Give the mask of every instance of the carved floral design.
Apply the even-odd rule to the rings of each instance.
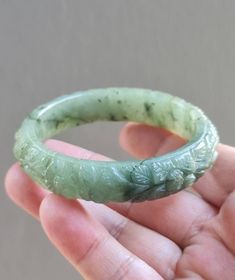
[[[135,168],[131,175],[133,182],[136,182],[134,183],[147,186],[151,184],[152,184],[152,180],[151,171],[148,166],[144,165],[140,165],[136,167]]]

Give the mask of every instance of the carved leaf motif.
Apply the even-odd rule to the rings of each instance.
[[[207,150],[205,147],[203,150],[202,149],[198,155],[197,154],[196,161],[199,162],[204,162],[207,157]]]
[[[209,130],[206,136],[206,140],[208,144],[209,145],[213,145],[213,143],[214,143],[216,139],[215,139],[214,135],[211,130]]]
[[[151,178],[152,178],[150,169],[145,165],[138,165],[134,170],[131,176],[132,176],[133,183],[134,182],[141,185],[150,185],[152,180]]]
[[[173,160],[177,168],[186,172],[190,172],[190,173],[195,171],[196,167],[195,166],[195,160],[192,155],[188,152],[179,158]]]
[[[158,177],[160,181],[164,181],[168,172],[169,166],[162,166],[162,165],[158,163],[154,163],[153,166],[154,171],[157,176]]]
[[[204,143],[203,147],[199,147],[197,150],[197,148],[193,151],[195,159],[197,162],[201,162],[205,161],[205,160],[207,156],[207,147]]]
[[[185,174],[180,170],[178,169],[174,169],[171,173],[168,174],[167,179],[177,181],[175,182],[179,182],[183,183],[184,179],[183,175]]]

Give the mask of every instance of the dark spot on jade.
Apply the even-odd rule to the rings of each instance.
[[[110,114],[109,117],[110,120],[113,121],[117,121],[118,120],[114,114]]]
[[[63,121],[59,120],[54,120],[55,125],[56,129],[58,128]]]
[[[178,120],[175,116],[173,112],[173,111],[170,110],[169,114],[170,114],[171,119],[175,122],[179,121]]]
[[[151,103],[145,102],[144,104],[144,108],[146,113],[148,117],[152,117],[152,111],[153,107],[155,104],[156,103]]]

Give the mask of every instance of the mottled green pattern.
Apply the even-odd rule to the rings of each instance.
[[[109,88],[107,89],[96,89],[60,97],[35,109],[24,121],[16,136],[14,151],[16,157],[27,174],[40,184],[51,191],[69,198],[81,198],[98,202],[117,201],[141,201],[155,199],[175,193],[196,181],[207,169],[211,167],[216,158],[215,148],[218,141],[218,137],[215,127],[200,109],[181,99],[165,93],[143,89],[123,88]],[[50,150],[43,145],[43,141],[55,135],[68,128],[82,124],[92,122],[98,120],[123,121],[133,121],[166,128],[188,140],[187,144],[175,151],[159,157],[146,159],[142,161],[115,161],[111,162],[84,160],[66,156]]]

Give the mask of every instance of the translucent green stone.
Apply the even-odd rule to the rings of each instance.
[[[199,108],[177,97],[165,93],[145,89],[125,88],[107,88],[90,90],[60,97],[35,109],[24,121],[16,134],[16,141],[14,149],[15,156],[27,174],[39,184],[53,192],[69,198],[80,198],[97,202],[120,201],[140,201],[156,199],[175,193],[195,182],[209,168],[213,165],[217,154],[215,149],[219,139],[214,125]],[[136,160],[128,161],[113,161],[109,162],[78,159],[60,154],[47,148],[43,143],[47,139],[67,129],[81,124],[93,122],[98,120],[121,121],[133,121],[150,125],[162,127],[186,139],[188,143],[175,151],[159,157],[154,157],[140,161]]]

